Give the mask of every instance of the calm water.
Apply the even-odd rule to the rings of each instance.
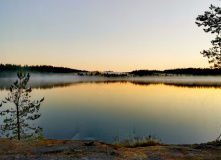
[[[40,77],[36,75],[31,77],[30,84],[34,88],[32,94],[33,100],[45,97],[45,101],[42,103],[41,110],[42,116],[35,122],[43,128],[43,133],[45,138],[56,139],[75,139],[80,140],[89,139],[100,140],[111,143],[115,137],[122,139],[138,136],[146,136],[153,134],[161,139],[162,142],[175,144],[200,143],[215,140],[221,132],[221,77],[181,77],[154,77],[138,78],[116,79],[109,79],[93,77],[80,77],[71,75],[49,76]],[[7,96],[8,88],[15,78],[0,78],[0,100]]]

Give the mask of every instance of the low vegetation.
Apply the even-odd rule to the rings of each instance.
[[[162,145],[161,141],[154,136],[152,135],[147,136],[149,137],[135,137],[130,139],[122,140],[124,141],[115,140],[114,145],[117,145],[118,146],[130,148],[141,147],[151,146]]]
[[[221,140],[216,140],[214,141],[208,142],[205,144],[210,145],[216,145],[221,146]]]

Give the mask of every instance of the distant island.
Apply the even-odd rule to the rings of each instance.
[[[32,66],[24,65],[24,66],[12,64],[0,64],[0,76],[4,76],[6,72],[7,73],[13,73],[13,74],[22,69],[22,70],[26,72],[37,73],[77,73],[77,75],[82,76],[99,76],[110,77],[114,77],[143,76],[164,76],[185,75],[221,75],[221,69],[200,68],[183,68],[164,70],[163,71],[157,70],[136,70],[129,72],[123,72],[103,71],[105,72],[97,71],[90,71],[75,69],[73,69],[65,67],[58,67],[47,65],[40,65]]]

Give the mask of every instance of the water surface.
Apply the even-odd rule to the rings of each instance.
[[[43,133],[45,138],[62,139],[86,139],[101,140],[105,142],[112,143],[117,136],[120,139],[130,138],[136,136],[146,136],[153,134],[161,139],[162,142],[175,144],[188,143],[200,143],[215,140],[221,132],[220,126],[221,122],[221,77],[163,77],[130,78],[124,79],[112,79],[85,77],[80,77],[69,75],[68,76],[50,77],[43,77],[33,76],[34,78],[30,80],[30,84],[34,87],[32,94],[32,99],[39,99],[45,96],[45,100],[42,104],[41,109],[42,116],[35,122],[43,128]],[[9,91],[7,90],[14,78],[0,78],[0,99],[6,97]]]

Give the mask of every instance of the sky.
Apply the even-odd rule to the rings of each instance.
[[[0,0],[0,63],[6,64],[37,65],[51,65],[93,71],[129,71],[141,69],[155,69],[160,70],[177,68],[198,67],[205,68],[209,67],[208,60],[200,54],[200,51],[211,48],[211,41],[216,36],[205,32],[195,24],[196,17],[209,9],[210,4],[217,6],[221,6],[221,1],[217,0]]]

